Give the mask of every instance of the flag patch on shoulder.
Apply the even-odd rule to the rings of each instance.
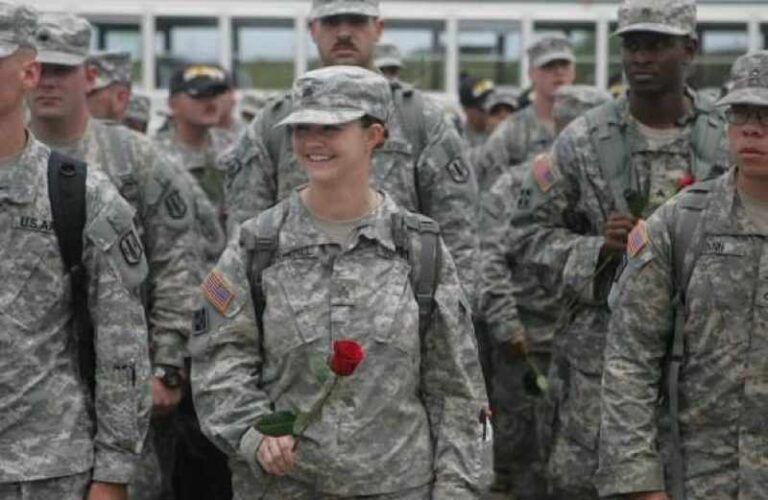
[[[649,241],[645,221],[640,220],[630,234],[629,233],[627,244],[627,252],[630,257],[635,257],[646,247]]]
[[[235,297],[232,287],[226,279],[217,272],[213,270],[206,278],[202,285],[202,289],[207,299],[216,310],[223,315],[226,311],[229,305]]]
[[[543,193],[547,193],[558,180],[559,176],[558,176],[554,167],[553,167],[550,155],[543,153],[534,158],[532,168],[532,176]]]

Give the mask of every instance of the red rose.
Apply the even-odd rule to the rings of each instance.
[[[357,367],[363,360],[365,356],[362,347],[356,342],[348,340],[341,340],[333,342],[333,353],[329,365],[332,372],[337,375],[343,377],[349,376],[353,374]]]
[[[678,178],[677,183],[677,191],[681,191],[687,187],[695,183],[694,177],[690,173],[686,173]]]

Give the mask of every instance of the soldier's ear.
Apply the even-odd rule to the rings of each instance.
[[[692,62],[694,58],[698,51],[699,46],[699,42],[697,37],[693,36],[691,37],[686,37],[683,43],[684,44],[684,48],[689,57],[689,62]]]
[[[98,75],[98,71],[96,67],[88,65],[85,65],[83,69],[84,71],[86,83],[86,93],[90,93],[93,89],[95,85],[96,79]]]
[[[35,54],[26,55],[21,53],[20,58],[20,68],[22,85],[25,91],[29,91],[35,89],[39,83],[41,75],[41,64],[35,60]]]

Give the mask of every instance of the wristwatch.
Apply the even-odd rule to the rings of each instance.
[[[180,387],[181,383],[181,376],[180,369],[176,367],[167,365],[155,365],[153,372],[153,376],[161,380],[161,381],[166,387],[174,389]]]

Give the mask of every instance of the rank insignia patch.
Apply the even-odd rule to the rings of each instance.
[[[539,187],[543,193],[547,193],[558,180],[558,176],[552,165],[551,159],[548,154],[540,154],[533,160],[532,173],[533,177]]]
[[[216,310],[223,315],[226,311],[229,305],[235,296],[231,286],[226,279],[217,272],[213,270],[207,277],[202,285],[202,289],[207,299]]]
[[[627,252],[630,257],[635,257],[646,247],[649,241],[645,221],[640,220],[630,234],[629,234],[627,242]]]

